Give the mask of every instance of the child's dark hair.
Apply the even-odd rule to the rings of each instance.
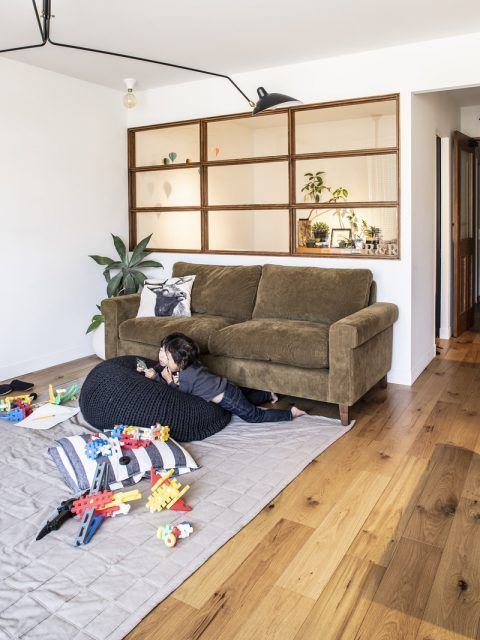
[[[161,342],[160,347],[162,347],[169,353],[176,364],[182,370],[195,363],[198,362],[200,351],[197,343],[183,333],[176,332],[166,336]]]

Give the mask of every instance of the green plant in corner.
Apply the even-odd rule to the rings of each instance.
[[[136,293],[140,290],[147,276],[139,269],[162,267],[162,264],[154,260],[145,260],[148,254],[145,250],[153,234],[151,234],[139,242],[130,255],[124,243],[119,237],[112,234],[114,245],[119,257],[117,260],[107,257],[95,255],[89,255],[97,264],[105,267],[103,274],[107,283],[107,298]],[[99,327],[104,321],[104,316],[100,313],[93,316],[86,333],[93,331]],[[112,271],[118,271],[112,276]],[[99,305],[97,305],[98,310],[101,310]]]

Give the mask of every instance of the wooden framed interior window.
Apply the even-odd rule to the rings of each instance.
[[[399,95],[392,95],[302,106],[252,116],[248,113],[128,129],[130,247],[153,232],[149,250],[177,252],[346,257],[399,259]]]

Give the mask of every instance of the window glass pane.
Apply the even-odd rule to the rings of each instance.
[[[209,224],[209,250],[266,252],[289,252],[289,210],[275,210],[271,211],[259,210],[216,211],[211,209],[208,214]]]
[[[207,137],[208,161],[278,155],[286,155],[288,151],[288,127],[287,114],[275,114],[252,118],[251,116],[207,123]]]
[[[136,173],[136,207],[162,207],[185,206],[200,206],[200,177],[198,168],[189,168],[187,169],[171,169],[155,171],[142,171]]]
[[[346,150],[389,147],[397,145],[396,132],[396,99],[333,107],[319,108],[295,112],[295,141],[296,153],[313,153]]]
[[[288,162],[274,162],[270,163],[249,164],[208,167],[208,205],[219,205],[288,204]]]
[[[320,202],[328,202],[337,189],[346,189],[348,193],[346,200],[351,202],[392,201],[397,201],[397,161],[396,154],[386,154],[382,155],[357,156],[338,158],[325,158],[296,161],[296,202],[304,202],[315,201],[315,194],[319,191],[306,190],[302,191],[310,179],[309,173],[325,172],[320,176],[323,181],[323,189],[320,194]],[[345,199],[344,194],[340,199]]]
[[[172,163],[184,163],[188,160],[192,162],[199,162],[200,158],[199,148],[199,124],[185,125],[140,131],[135,133],[135,166],[139,167],[165,164],[164,158],[168,160],[167,164]]]
[[[301,252],[314,252],[321,249],[324,253],[334,252],[357,253],[371,255],[382,255],[390,257],[398,257],[398,221],[397,208],[373,208],[340,209],[336,211],[317,209],[312,211],[306,210],[296,210],[296,247]],[[350,245],[356,240],[356,248]],[[334,231],[332,244],[332,229]],[[342,247],[342,240],[346,246]]]
[[[153,235],[149,245],[152,248],[165,249],[176,249],[180,250],[184,249],[197,250],[201,250],[201,218],[200,211],[164,211],[160,212],[137,212],[137,239],[140,240],[152,233]]]

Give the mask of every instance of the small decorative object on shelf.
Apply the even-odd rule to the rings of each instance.
[[[346,248],[351,246],[351,229],[338,228],[336,229],[332,229],[330,247],[333,248]]]
[[[190,158],[186,158],[185,161],[186,165],[187,164],[191,163],[191,159]]]
[[[172,164],[173,164],[176,158],[177,158],[177,154],[174,152],[170,152],[168,155],[169,158]]]
[[[170,163],[170,159],[168,157],[164,157],[163,160],[163,164],[165,165],[169,165]]]
[[[319,244],[319,246],[328,246],[328,237],[330,228],[328,224],[322,221],[314,223],[312,227],[313,235],[316,241],[316,244]]]

